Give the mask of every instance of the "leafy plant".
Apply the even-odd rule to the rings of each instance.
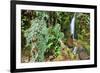
[[[68,48],[68,44],[67,44],[69,36],[71,35],[70,30],[70,23],[72,18],[74,14],[73,12],[69,12],[51,11],[42,11],[26,10],[22,10],[21,15],[21,49],[23,52],[24,49],[26,55],[27,55],[26,53],[30,53],[33,57],[30,57],[33,59],[32,62],[36,61],[37,62],[41,62],[45,61],[46,58],[50,56],[54,56],[54,58],[60,57],[62,60],[64,56],[63,54],[62,56],[62,49],[66,49],[68,49],[63,52],[67,53],[65,55],[66,56],[71,60],[76,60],[78,58],[78,54],[74,55],[71,48]],[[75,40],[78,41],[78,40],[82,42],[79,43],[82,44],[82,47],[85,48],[86,51],[89,55],[90,53],[90,19],[90,15],[87,13],[76,13],[75,20]],[[38,50],[37,51],[36,54],[31,54],[33,52],[31,52],[34,48]],[[62,47],[61,42],[62,40],[62,44],[63,44],[67,47],[63,48]],[[34,58],[35,55],[38,54],[37,57]],[[72,46],[76,47],[78,46],[74,45]],[[23,53],[22,54],[22,56],[25,56]]]
[[[63,39],[64,35],[61,31],[61,27],[60,24],[57,24],[53,27],[48,28],[48,33],[49,37],[48,42],[48,48],[50,49],[54,49],[52,50],[56,52],[54,53],[56,56],[60,54],[61,50],[61,46],[60,41],[61,40]]]
[[[48,37],[48,28],[46,27],[46,23],[44,19],[45,16],[47,16],[45,13],[41,12],[37,12],[37,14],[36,12],[37,16],[33,21],[32,19],[31,24],[30,28],[29,28],[25,31],[25,35],[27,42],[26,46],[27,45],[30,45],[31,43],[31,50],[33,48],[37,48],[38,50],[38,56],[36,60],[37,61],[41,62],[44,61],[44,53],[47,47]],[[38,41],[33,42],[33,38],[37,40]]]

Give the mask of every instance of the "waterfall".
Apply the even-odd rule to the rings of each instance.
[[[73,39],[74,39],[74,33],[75,29],[74,31],[75,27],[75,14],[77,13],[75,13],[71,21],[70,27],[70,31]]]
[[[72,39],[76,39],[74,37],[75,33],[74,35],[75,29],[75,17],[76,13],[75,13],[71,21],[70,27],[70,31],[72,36]],[[76,54],[77,50],[77,47],[74,47],[73,50],[73,54]]]

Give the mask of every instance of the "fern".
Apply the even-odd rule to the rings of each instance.
[[[25,31],[25,36],[27,41],[27,45],[31,45],[31,50],[33,47],[38,48],[38,56],[36,60],[37,61],[42,62],[44,59],[44,53],[47,47],[48,37],[48,29],[47,29],[45,20],[43,20],[43,17],[39,17],[35,18],[35,19],[31,21],[31,25],[32,24],[30,28]],[[33,37],[34,38],[38,40],[36,41],[34,46],[34,43],[32,41]],[[37,13],[38,16],[40,13]],[[41,12],[41,14],[42,14],[42,13]]]

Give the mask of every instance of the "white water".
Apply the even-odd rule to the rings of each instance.
[[[73,39],[74,39],[74,35],[75,27],[75,13],[71,21],[70,27],[70,31]],[[74,47],[73,52],[75,55],[77,51],[77,47]]]
[[[70,31],[73,38],[74,40],[74,34],[75,22],[75,13],[71,21],[70,27]]]

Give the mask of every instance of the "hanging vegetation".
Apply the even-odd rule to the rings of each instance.
[[[66,12],[62,12],[46,11],[42,11],[26,10],[22,10],[21,13],[21,62],[23,63],[36,62],[59,61],[76,60],[85,60],[90,58],[90,15],[87,13],[82,13]],[[70,25],[74,16],[75,19],[74,24],[75,25],[74,30],[74,34],[72,34],[70,30],[71,26]],[[74,39],[73,37],[74,35]]]

